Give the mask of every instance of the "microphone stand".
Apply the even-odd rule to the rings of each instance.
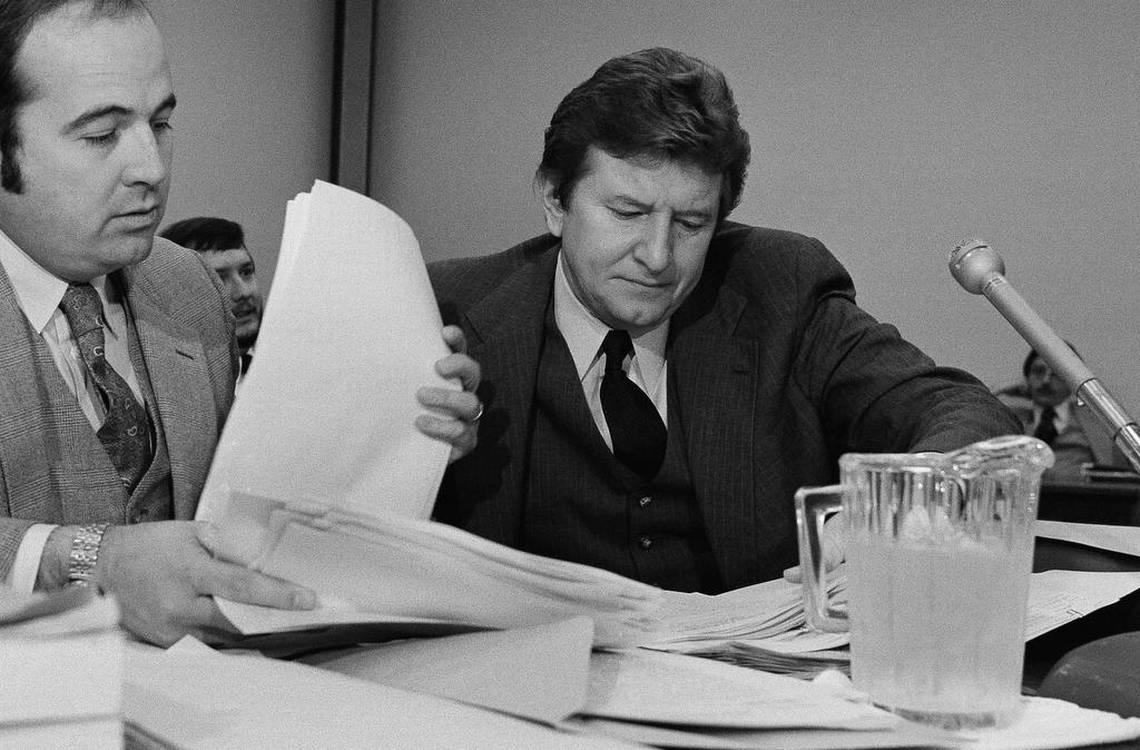
[[[1105,427],[1109,430],[1114,442],[1124,454],[1136,472],[1140,473],[1140,428],[1073,351],[1032,309],[1004,277],[1005,267],[999,255],[982,240],[971,239],[956,246],[949,256],[949,266],[952,275],[968,292],[985,296],[1032,347],[1068,385],[1080,400],[1089,405]]]

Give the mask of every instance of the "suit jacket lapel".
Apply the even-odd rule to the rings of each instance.
[[[489,368],[479,395],[488,407],[482,428],[490,434],[480,434],[480,443],[490,448],[499,445],[529,446],[533,413],[533,403],[542,344],[546,309],[550,300],[557,252],[551,249],[534,262],[523,265],[485,298],[466,312],[467,325],[472,333],[469,349],[469,355]],[[479,533],[508,542],[517,541],[521,528],[524,488],[529,449],[505,458],[508,462],[502,473],[502,487],[497,501],[475,511]],[[521,419],[498,419],[499,415],[520,415]]]
[[[189,467],[209,465],[213,445],[200,439],[200,414],[213,415],[212,390],[205,353],[193,330],[172,318],[163,306],[156,302],[162,298],[147,276],[132,267],[124,271],[127,300],[130,304],[146,369],[154,396],[156,416],[160,422],[170,460],[175,518],[192,518],[198,499],[193,483],[188,478]]]
[[[754,528],[755,516],[756,447],[753,442],[760,346],[757,339],[733,335],[745,307],[744,299],[728,287],[701,285],[672,317],[668,355],[669,389],[675,389],[681,411],[680,417],[695,494],[705,522],[709,540],[722,566],[730,559],[739,559],[732,550],[743,544],[741,528]]]

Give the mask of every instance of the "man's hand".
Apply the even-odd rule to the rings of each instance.
[[[171,521],[108,527],[101,543],[94,579],[104,590],[115,594],[121,607],[123,626],[138,638],[166,647],[188,634],[208,643],[224,643],[234,639],[236,631],[214,604],[213,595],[236,601],[284,609],[313,609],[317,598],[311,590],[229,563],[215,559],[212,552],[216,529],[206,522]]]
[[[480,382],[480,366],[466,354],[466,341],[462,330],[456,326],[445,326],[442,331],[443,338],[453,353],[436,362],[436,372],[445,378],[458,379],[462,385],[463,391],[434,387],[423,387],[416,393],[420,404],[432,410],[432,414],[419,415],[416,420],[416,425],[425,435],[450,443],[452,447],[449,463],[469,453],[476,446],[478,423],[484,408],[475,394]]]

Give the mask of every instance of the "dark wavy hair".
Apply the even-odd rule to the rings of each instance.
[[[639,157],[662,158],[693,164],[713,174],[723,175],[718,219],[724,219],[739,202],[750,158],[749,137],[739,123],[739,111],[723,73],[703,61],[669,48],[652,48],[611,59],[598,68],[590,78],[573,89],[559,104],[545,133],[544,151],[536,176],[555,185],[555,197],[565,206],[582,175],[589,147],[596,146],[613,157],[623,159]]]
[[[17,193],[22,190],[22,177],[17,155],[20,145],[20,136],[16,124],[16,118],[20,107],[28,101],[32,93],[31,87],[17,69],[17,60],[26,38],[37,21],[61,8],[73,4],[86,4],[91,18],[118,18],[150,13],[143,0],[0,0],[0,160],[0,188]]]
[[[186,248],[199,251],[226,250],[244,247],[244,233],[242,227],[237,223],[226,219],[214,217],[194,217],[172,223],[160,232],[160,236]]]

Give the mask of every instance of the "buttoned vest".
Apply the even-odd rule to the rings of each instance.
[[[549,312],[536,383],[534,426],[528,461],[526,502],[523,514],[523,549],[541,555],[585,563],[672,590],[718,592],[723,588],[707,539],[691,481],[677,403],[670,400],[667,449],[663,465],[652,481],[645,481],[613,457],[591,415],[570,353]]]

